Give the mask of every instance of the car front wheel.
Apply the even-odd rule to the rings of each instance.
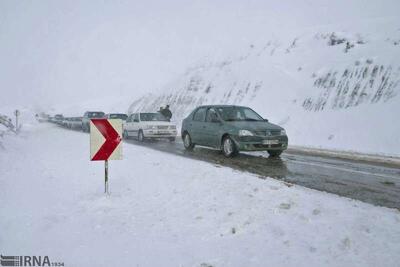
[[[138,133],[138,141],[140,142],[144,142],[145,138],[144,137],[143,131],[141,129]]]
[[[183,141],[185,149],[191,151],[195,146],[195,144],[193,144],[190,136],[188,133],[185,133],[183,137]]]
[[[223,140],[222,147],[222,151],[225,157],[232,157],[238,154],[238,151],[234,142],[231,138],[232,137],[226,136]]]

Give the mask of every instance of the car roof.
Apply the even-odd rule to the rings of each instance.
[[[160,112],[148,111],[150,112],[134,112],[130,114],[137,114],[148,113],[155,114]]]
[[[234,105],[203,105],[198,107],[195,109],[200,108],[212,108],[227,107],[237,107],[248,108],[244,106]]]

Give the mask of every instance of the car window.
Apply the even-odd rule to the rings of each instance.
[[[169,120],[160,113],[141,113],[140,116],[140,120],[143,121],[167,121]]]
[[[132,114],[128,117],[127,122],[132,122],[133,120],[133,118],[135,114]]]
[[[247,120],[253,120],[257,121],[259,120],[263,120],[262,117],[252,110],[252,109],[246,108],[243,109],[244,117]]]
[[[264,119],[250,108],[242,107],[230,106],[228,107],[222,107],[218,108],[218,111],[224,121],[261,121]]]
[[[206,108],[199,108],[195,113],[193,117],[193,120],[196,121],[200,121],[204,122],[205,120],[206,112]]]
[[[127,116],[126,114],[109,114],[108,118],[109,117],[111,119],[117,119],[126,120]]]
[[[89,118],[100,118],[104,117],[105,113],[104,115],[104,112],[89,112],[88,115]]]
[[[134,121],[135,122],[139,122],[139,114],[134,114],[133,122]]]
[[[206,121],[207,122],[212,122],[213,120],[213,118],[218,118],[217,114],[214,108],[210,108],[207,110]]]

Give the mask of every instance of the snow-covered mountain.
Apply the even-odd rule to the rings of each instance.
[[[180,122],[195,107],[204,104],[233,104],[250,106],[266,118],[285,127],[289,135],[291,144],[304,146],[393,155],[400,155],[400,125],[397,117],[400,111],[400,21],[383,20],[363,22],[351,27],[353,31],[344,31],[338,26],[325,26],[305,30],[292,37],[260,41],[250,44],[247,50],[238,52],[239,56],[232,56],[223,61],[200,63],[189,69],[183,75],[164,87],[162,93],[145,95],[130,104],[129,112],[157,110],[161,106],[169,103],[173,111],[175,121]]]

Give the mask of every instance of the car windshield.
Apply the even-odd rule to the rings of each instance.
[[[217,109],[221,116],[224,121],[263,121],[263,118],[251,109],[250,108],[242,107],[237,107],[234,106],[230,107],[221,107],[217,108]]]
[[[118,119],[125,120],[127,119],[127,115],[125,114],[110,114],[109,117],[111,119]]]
[[[168,121],[168,119],[164,117],[161,113],[140,113],[140,120],[143,121]]]
[[[89,114],[88,112],[88,117],[91,118],[100,118],[104,117],[104,113],[102,112],[90,112]]]

